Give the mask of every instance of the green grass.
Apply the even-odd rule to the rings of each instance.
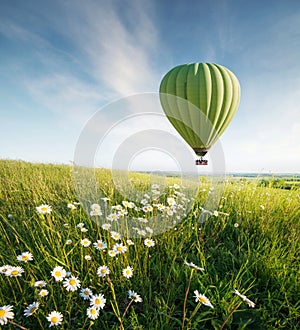
[[[80,242],[86,236],[92,243],[102,238],[111,249],[115,243],[108,232],[104,230],[83,211],[83,205],[72,211],[67,208],[67,204],[79,200],[73,185],[73,167],[59,165],[46,165],[4,160],[0,162],[0,265],[22,266],[25,270],[21,277],[10,277],[0,273],[0,306],[13,305],[15,314],[13,322],[2,326],[7,329],[45,329],[50,327],[46,317],[52,310],[60,311],[64,318],[60,329],[237,329],[298,329],[300,321],[299,284],[300,191],[262,187],[257,180],[234,182],[227,180],[216,210],[218,214],[201,223],[198,218],[208,196],[211,183],[207,180],[201,181],[198,195],[192,208],[185,218],[170,230],[153,237],[156,246],[146,248],[143,240],[150,236],[132,238],[135,244],[129,247],[124,236],[121,241],[128,247],[128,251],[115,257],[109,257],[107,251],[96,250],[93,246],[83,247]],[[100,194],[111,199],[106,209],[102,204],[103,218],[111,206],[119,204],[126,199],[114,186],[110,171],[99,169],[96,173]],[[88,286],[95,293],[102,293],[106,299],[106,305],[100,312],[99,318],[93,321],[87,318],[86,313],[89,302],[78,295],[81,289]],[[81,288],[74,292],[67,292],[61,282],[56,282],[51,275],[53,268],[58,265],[79,278],[81,282]],[[130,179],[140,192],[148,191],[153,179],[144,174],[130,174]],[[195,303],[194,293],[195,289],[209,298],[215,309]],[[39,290],[33,286],[36,280],[46,280],[49,295],[43,298],[38,296]],[[34,301],[40,301],[40,307],[34,315],[27,317],[23,315],[24,308]],[[34,260],[26,263],[17,262],[16,256],[26,251],[32,252]],[[52,205],[51,215],[39,215],[35,208],[42,204]],[[235,288],[256,304],[255,308],[250,307],[232,292]],[[132,302],[128,297],[127,290],[135,290],[144,300],[140,303]],[[97,267],[106,264],[110,270],[109,276],[102,278],[97,277]],[[167,186],[164,193],[160,198],[161,203],[167,204],[167,197],[174,196],[174,190]],[[134,276],[128,280],[122,275],[122,269],[129,265],[134,269]],[[192,262],[206,270],[195,270],[185,265],[184,261]],[[142,210],[129,210],[129,215],[142,216]],[[85,234],[77,226],[81,221],[88,230]],[[175,178],[170,178],[168,184],[181,183]],[[84,255],[90,255],[92,260],[85,260]],[[72,244],[65,244],[68,239],[72,239]],[[155,209],[150,215],[159,214]],[[87,199],[85,203],[93,203]]]

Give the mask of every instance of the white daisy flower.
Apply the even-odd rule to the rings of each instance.
[[[66,270],[60,266],[56,266],[58,267],[55,267],[51,273],[51,274],[55,279],[57,281],[61,281],[65,278],[67,274],[66,275]]]
[[[67,205],[67,209],[68,208],[71,210],[75,210],[76,208],[77,207],[73,204],[72,203],[68,203]]]
[[[145,213],[150,212],[154,211],[153,210],[153,207],[151,205],[147,204],[148,205],[144,205],[142,209]]]
[[[153,234],[153,229],[149,228],[151,227],[147,227],[145,228],[148,233]]]
[[[176,202],[174,198],[172,197],[168,197],[167,200],[168,205],[171,206],[175,206],[176,204]]]
[[[219,216],[219,212],[215,210],[213,213],[214,216],[218,217]]]
[[[63,286],[67,289],[65,290],[70,291],[74,292],[75,291],[81,286],[80,281],[77,277],[72,277],[65,279],[63,283]]]
[[[117,233],[119,232],[111,231],[110,233],[112,238],[115,240],[120,240],[121,238],[121,234]]]
[[[107,243],[106,243],[101,240],[96,240],[98,241],[93,243],[94,247],[98,250],[103,250],[107,248]]]
[[[153,239],[149,239],[147,237],[144,241],[144,245],[147,247],[151,247],[155,246],[155,243]]]
[[[96,320],[99,316],[99,308],[93,307],[94,306],[87,308],[87,314],[88,318],[93,319],[91,320]]]
[[[28,305],[28,306],[24,311],[24,316],[28,317],[32,315],[38,310],[40,303],[38,302],[33,302],[32,304]]]
[[[99,209],[95,209],[90,211],[90,216],[101,216],[102,215],[102,211]]]
[[[127,239],[129,240],[126,240],[126,243],[129,245],[134,245],[134,243],[131,239]]]
[[[123,206],[126,208],[129,206],[129,202],[127,201],[122,201]]]
[[[128,208],[132,209],[136,206],[135,205],[133,202],[129,202],[128,204]]]
[[[127,278],[131,278],[133,275],[133,268],[129,266],[126,267],[126,268],[122,270],[122,272],[123,276]]]
[[[140,217],[138,217],[137,220],[142,223],[148,223],[148,219]]]
[[[42,288],[46,286],[46,282],[41,280],[42,281],[36,281],[34,284],[35,288],[36,287]]]
[[[165,208],[166,207],[162,204],[157,204],[155,205],[159,211],[163,211]]]
[[[138,235],[142,236],[146,236],[146,234],[147,234],[145,230],[139,229],[138,228],[137,233]]]
[[[103,230],[108,230],[106,231],[110,230],[111,226],[111,224],[104,223],[106,224],[102,224],[102,226],[101,226]]]
[[[113,250],[109,250],[108,253],[108,254],[110,257],[114,257],[118,254]]]
[[[46,204],[43,204],[37,207],[36,208],[37,212],[40,214],[50,214],[52,210],[52,207]]]
[[[122,209],[122,207],[119,203],[118,205],[112,206],[112,209],[118,210],[118,211]]]
[[[93,258],[89,255],[86,255],[84,256],[85,260],[89,261]]]
[[[242,295],[239,291],[235,289],[233,292],[234,293],[239,296],[242,300],[248,304],[248,306],[253,308],[255,307],[255,303],[250,300],[244,295]]]
[[[83,247],[88,247],[91,243],[91,241],[89,239],[85,238],[81,240],[81,245],[85,246]]]
[[[116,243],[113,247],[113,249],[117,254],[121,254],[126,252],[127,251],[127,247],[125,246],[121,243],[120,244]]]
[[[205,295],[201,294],[199,294],[198,290],[195,290],[194,292],[195,296],[193,297],[197,298],[195,300],[196,302],[200,302],[205,305],[209,307],[214,308],[210,301],[209,300]]]
[[[80,229],[82,233],[83,232],[87,232],[88,230],[88,229],[84,227]]]
[[[25,271],[24,270],[23,268],[18,266],[17,267],[13,267],[13,266],[7,271],[6,275],[10,276],[11,277],[18,277],[23,275],[21,274]]]
[[[101,208],[99,204],[95,203],[90,206],[91,210],[101,210]]]
[[[29,261],[32,261],[33,260],[33,256],[30,252],[26,251],[27,252],[24,252],[20,255],[17,256],[17,260],[21,262],[25,262],[25,263]]]
[[[118,215],[119,217],[127,215],[129,213],[125,210],[120,210],[119,212],[118,210]]]
[[[77,224],[76,227],[79,228],[83,228],[85,224],[81,222]]]
[[[128,298],[134,301],[135,302],[142,302],[142,299],[139,294],[138,294],[134,291],[133,290],[129,290],[128,293]]]
[[[50,323],[49,327],[56,326],[61,324],[63,320],[63,316],[60,312],[54,311],[53,311],[46,317],[47,319]]]
[[[196,270],[199,270],[204,271],[204,268],[202,268],[198,266],[191,262],[190,263],[186,261],[184,261],[184,264]]]
[[[72,244],[72,240],[70,239],[68,239],[65,244],[68,245]]]
[[[148,200],[147,199],[143,199],[139,202],[143,205],[144,205],[148,204]]]
[[[102,266],[100,266],[97,270],[97,275],[100,277],[104,277],[110,273],[110,271],[108,267],[104,265]]]
[[[106,300],[102,294],[97,294],[99,295],[93,295],[90,299],[90,305],[95,308],[99,309],[103,309],[105,305],[106,301]]]
[[[112,221],[110,222],[117,221],[118,221],[119,217],[120,216],[116,213],[112,213],[107,216],[107,220]]]
[[[0,306],[0,325],[4,325],[7,324],[8,319],[13,319],[14,317],[14,313],[12,312],[13,306],[10,305]]]
[[[234,225],[235,228],[239,227],[239,225],[240,224],[236,223]]]
[[[8,276],[9,276],[10,270],[12,267],[11,265],[4,265],[0,267],[0,273],[5,275]]]
[[[38,295],[41,297],[47,296],[49,293],[49,291],[45,289],[44,289],[40,290],[40,291]]]
[[[81,297],[85,299],[84,300],[90,299],[90,298],[93,294],[91,290],[88,288],[82,288],[80,294]]]

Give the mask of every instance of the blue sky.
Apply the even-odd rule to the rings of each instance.
[[[176,65],[194,62],[211,62],[226,66],[235,73],[241,83],[241,101],[237,114],[224,134],[220,138],[225,157],[227,171],[244,172],[300,172],[300,113],[299,109],[300,89],[300,2],[296,0],[234,1],[209,0],[189,1],[120,1],[32,1],[1,0],[0,5],[0,109],[1,116],[0,143],[0,157],[38,162],[67,163],[73,160],[77,141],[88,120],[100,109],[117,100],[135,94],[157,92],[163,75]],[[152,156],[148,153],[139,160],[141,168],[144,161]],[[159,156],[155,156],[156,162],[153,166],[160,167]],[[101,156],[105,166],[105,156]],[[143,129],[141,121],[138,128]],[[166,163],[164,155],[161,160]]]

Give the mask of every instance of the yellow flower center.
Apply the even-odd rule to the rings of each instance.
[[[99,298],[96,298],[95,300],[95,304],[98,305],[100,305],[101,301]]]
[[[57,277],[61,276],[61,272],[60,271],[56,271],[55,274],[56,278]]]
[[[23,255],[25,256],[22,256],[22,260],[28,260],[28,256],[27,255]]]
[[[76,284],[76,280],[72,279],[69,281],[69,284],[73,286],[74,285]]]
[[[86,295],[89,295],[89,291],[85,290],[87,291],[84,291],[85,296]]]
[[[19,274],[19,271],[17,270],[15,270],[11,272],[11,275],[15,275]]]
[[[126,269],[126,275],[130,275],[131,273],[132,272],[128,269],[127,271]]]
[[[32,307],[30,311],[30,313],[34,313],[37,309],[36,307]]]
[[[122,247],[118,247],[117,249],[118,251],[122,251],[124,249]]]
[[[54,315],[51,319],[52,324],[53,323],[56,323],[58,320],[59,319],[55,316]]]
[[[101,272],[103,274],[105,274],[107,272],[106,269],[102,269]]]
[[[46,207],[42,207],[41,210],[43,211],[47,211],[48,208]]]
[[[98,243],[98,247],[102,247],[103,244],[102,243]]]
[[[203,303],[207,303],[207,299],[203,297],[199,297],[199,300]]]
[[[0,317],[3,317],[5,314],[5,310],[1,309],[0,312]]]
[[[96,314],[96,310],[94,309],[92,309],[91,312],[91,314],[94,314],[92,315]]]

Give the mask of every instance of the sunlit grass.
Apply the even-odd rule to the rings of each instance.
[[[13,306],[14,317],[1,327],[9,329],[47,329],[54,312],[62,313],[63,318],[56,327],[63,329],[275,329],[297,329],[299,325],[299,244],[300,192],[296,190],[286,190],[260,186],[258,180],[226,181],[220,199],[205,221],[199,220],[209,194],[216,194],[208,180],[202,180],[197,196],[186,196],[196,198],[192,207],[184,217],[184,210],[176,210],[182,217],[172,228],[154,236],[150,229],[155,229],[157,224],[138,222],[141,232],[130,239],[124,235],[119,239],[113,239],[111,230],[124,232],[124,228],[106,219],[112,212],[126,211],[125,217],[151,218],[161,214],[157,205],[169,206],[174,202],[171,198],[177,198],[173,191],[182,192],[181,188],[169,188],[181,183],[178,178],[169,178],[163,193],[157,201],[138,205],[139,209],[129,208],[131,200],[116,188],[110,171],[100,169],[95,172],[102,196],[110,200],[94,200],[91,194],[86,200],[87,207],[99,202],[102,215],[90,216],[78,202],[78,195],[73,186],[73,168],[68,166],[34,164],[12,161],[0,161],[1,180],[0,185],[0,266],[19,266],[25,271],[19,276],[12,276],[0,269],[0,306]],[[141,194],[150,190],[155,178],[145,174],[130,174],[128,179]],[[98,294],[102,301],[94,312],[90,298],[84,299],[80,290],[89,288],[95,298]],[[58,266],[70,273],[60,282],[51,273]],[[36,208],[44,204],[51,206],[51,213],[40,214]],[[29,316],[24,315],[26,309],[28,315],[32,302],[38,302],[38,308]],[[33,260],[23,261],[21,257],[26,252],[31,253]],[[204,295],[213,307],[202,303],[199,295]],[[115,227],[107,231],[100,226],[105,222]],[[45,281],[46,287],[34,286],[37,281]],[[107,245],[103,249],[95,247],[99,241]],[[49,294],[40,297],[41,290],[47,290]],[[247,302],[246,298],[256,305],[252,308]],[[145,204],[153,207],[148,210],[142,208]],[[119,252],[114,256],[110,256],[109,251]],[[175,219],[176,212],[167,218]],[[97,225],[97,217],[104,219]],[[120,210],[113,209],[115,205],[120,205]],[[101,273],[106,267],[110,272]],[[57,324],[61,320],[58,313]],[[241,296],[234,293],[235,288]]]

